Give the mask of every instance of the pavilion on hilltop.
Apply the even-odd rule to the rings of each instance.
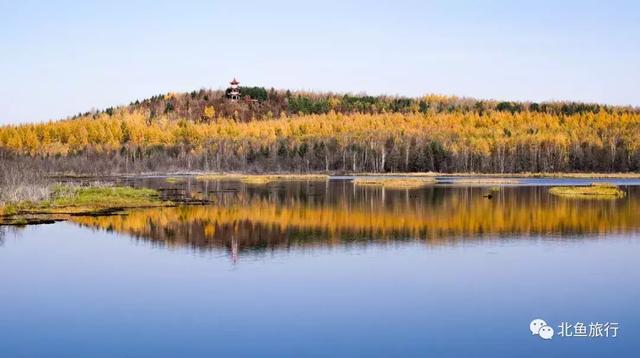
[[[240,99],[239,84],[240,83],[234,77],[233,79],[230,83],[230,89],[229,89],[227,94],[230,99],[234,101]]]

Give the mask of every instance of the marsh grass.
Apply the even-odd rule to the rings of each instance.
[[[205,174],[195,175],[196,180],[206,181],[213,180],[237,180],[241,179],[244,175],[231,173],[209,173]]]
[[[480,178],[456,178],[453,180],[453,184],[468,185],[500,185],[517,184],[521,183],[521,179],[511,178],[500,178],[482,177]],[[450,179],[447,179],[448,182]]]
[[[275,180],[265,176],[247,176],[249,177],[244,177],[240,178],[240,181],[246,184],[261,185],[265,185]]]
[[[625,192],[619,189],[616,185],[609,183],[593,183],[589,186],[571,186],[553,187],[549,189],[549,192],[554,195],[568,198],[591,199],[613,199],[625,197]]]
[[[95,184],[87,187],[68,185],[54,185],[51,189],[51,194],[48,199],[36,201],[27,200],[7,203],[0,206],[0,224],[19,225],[54,220],[63,220],[68,218],[64,215],[88,215],[110,210],[132,208],[165,206],[171,203],[161,201],[156,190],[145,188],[136,188],[120,186],[110,186]]]
[[[168,183],[173,184],[181,183],[186,181],[186,179],[181,177],[168,177],[164,180]]]
[[[154,206],[161,203],[156,190],[145,188],[135,188],[123,186],[97,186],[83,187],[59,185],[54,188],[53,198],[50,202],[50,207],[75,207],[98,208],[125,207]]]
[[[358,177],[353,180],[353,183],[358,186],[378,186],[390,189],[407,189],[418,188],[436,183],[435,179],[431,178],[424,177],[420,178],[394,178],[384,177],[372,178]]]
[[[205,174],[196,176],[196,180],[221,180],[240,181],[247,184],[264,185],[272,182],[285,181],[325,181],[329,179],[329,175],[319,174],[257,174],[253,175],[249,174],[223,173],[214,173],[210,174]]]

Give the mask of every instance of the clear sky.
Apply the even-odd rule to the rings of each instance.
[[[281,88],[414,96],[437,93],[505,100],[567,100],[640,105],[640,3],[636,1],[413,1],[252,1],[248,0],[204,1],[58,1],[0,0],[0,124],[56,119],[92,109],[124,104],[160,93],[186,91],[202,88],[223,88],[234,75],[242,84]]]

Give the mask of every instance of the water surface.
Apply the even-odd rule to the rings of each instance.
[[[626,183],[627,197],[618,200],[578,201],[549,196],[545,182],[503,188],[487,200],[487,188],[449,185],[407,191],[354,186],[348,181],[274,183],[267,185],[247,185],[237,182],[205,182],[193,180],[171,184],[158,177],[130,181],[131,185],[159,187],[165,197],[210,202],[206,205],[134,210],[125,215],[79,217],[70,222],[3,231],[0,252],[3,292],[0,298],[0,356],[54,357],[83,356],[340,356],[551,356],[572,354],[634,357],[640,348],[640,309],[636,308],[640,295],[640,219],[640,188]],[[555,338],[547,342],[529,333],[529,321],[540,317],[555,325],[561,322],[618,322],[620,327],[618,338]]]

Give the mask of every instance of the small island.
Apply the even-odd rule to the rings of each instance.
[[[353,183],[358,186],[378,186],[389,189],[410,189],[423,187],[427,185],[435,184],[436,180],[433,178],[398,178],[382,177],[374,178],[358,177],[353,180]]]
[[[203,181],[215,181],[220,180],[239,181],[248,184],[266,184],[278,181],[325,181],[329,179],[329,175],[325,174],[251,174],[229,173],[209,173],[207,174],[201,174],[196,176],[196,180]]]
[[[569,186],[553,187],[548,191],[554,195],[568,198],[589,199],[613,199],[625,197],[625,192],[619,189],[616,185],[609,183],[593,183],[589,186]]]

